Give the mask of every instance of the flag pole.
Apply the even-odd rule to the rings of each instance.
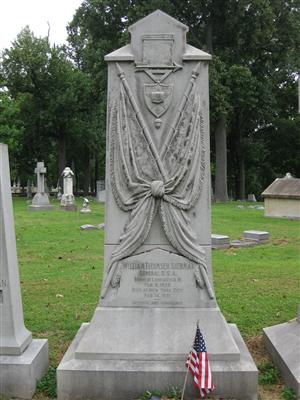
[[[184,395],[187,381],[189,369],[190,369],[190,364],[188,364],[187,372],[186,373],[184,383],[182,392],[181,399],[182,400],[184,399]],[[199,324],[199,319],[197,321],[197,325],[196,325],[198,328]],[[192,351],[192,347],[193,347],[192,345],[191,349]]]
[[[187,370],[185,377],[183,388],[182,392],[181,399],[182,400],[184,399],[184,395],[187,381],[189,369],[189,365],[188,367]]]

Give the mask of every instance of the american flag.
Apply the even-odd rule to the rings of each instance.
[[[196,333],[194,342],[193,347],[186,362],[186,366],[190,371],[193,377],[195,387],[199,389],[201,397],[205,397],[206,394],[208,394],[216,388],[212,382],[211,372],[206,348],[204,340],[198,325],[197,326]]]

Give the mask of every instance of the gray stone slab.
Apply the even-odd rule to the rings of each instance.
[[[50,205],[34,205],[32,204],[28,206],[28,210],[31,211],[49,211],[54,210],[54,206],[49,204]]]
[[[93,400],[115,400],[136,399],[147,390],[156,389],[164,392],[171,386],[183,386],[186,370],[184,360],[169,361],[131,360],[107,360],[84,360],[75,358],[75,352],[89,324],[83,324],[57,369],[57,394],[58,400],[82,400],[86,399]],[[212,374],[216,389],[213,394],[224,399],[257,400],[257,387],[258,371],[248,350],[235,324],[229,326],[240,353],[240,359],[235,361],[210,361]],[[200,396],[194,387],[190,375],[187,384],[185,400],[193,400]],[[175,330],[172,335],[177,335]]]
[[[48,368],[48,341],[44,339],[34,339],[22,354],[18,356],[0,355],[0,395],[8,397],[16,397],[22,399],[31,399],[35,393],[37,381],[45,374]]]
[[[102,306],[107,306],[156,307],[216,307],[216,302],[211,299],[206,291],[201,288],[195,281],[195,271],[197,271],[197,265],[180,255],[161,248],[152,248],[149,246],[146,253],[140,249],[140,253],[127,257],[120,261],[117,273],[121,280],[119,287],[110,287],[105,297],[101,302]],[[210,260],[209,250],[206,258]]]
[[[252,230],[246,230],[248,231],[244,231],[243,234],[244,240],[248,240],[261,242],[265,242],[269,240],[269,232],[264,231]]]
[[[85,225],[81,225],[80,228],[82,230],[96,230],[97,228],[97,226],[89,224],[83,224]]]
[[[111,307],[98,307],[95,313],[90,325],[76,350],[75,358],[89,360],[87,359],[125,360],[129,359],[154,361],[159,360],[180,360],[185,361],[194,337],[197,320],[206,340],[206,345],[211,359],[224,361],[236,360],[240,359],[240,354],[225,320],[218,308],[205,309],[189,308],[152,308],[144,309],[140,307],[131,308]],[[133,347],[132,343],[132,337],[138,338]],[[213,331],[219,332],[217,336],[212,334]],[[126,327],[126,334],[123,328]]]
[[[292,388],[295,392],[297,396],[297,399],[300,399],[300,324],[296,319],[285,323],[265,328],[263,330],[265,342],[275,365],[280,371],[283,377],[286,386]]]
[[[230,240],[229,236],[217,234],[213,234],[212,233],[211,238],[212,249],[225,249],[230,247]]]
[[[242,240],[233,240],[230,242],[230,246],[234,248],[239,248],[252,247],[262,243],[257,241],[247,240],[248,241]]]

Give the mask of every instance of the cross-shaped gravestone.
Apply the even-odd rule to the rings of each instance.
[[[35,168],[35,172],[37,175],[37,189],[38,193],[44,193],[45,191],[45,179],[46,167],[44,166],[44,162],[37,162],[37,167]]]
[[[43,211],[52,210],[54,206],[50,205],[49,198],[47,193],[45,193],[45,174],[47,170],[44,164],[44,162],[37,162],[37,165],[34,172],[36,173],[37,177],[37,192],[34,197],[32,201],[32,203],[29,207],[29,210],[34,211]]]

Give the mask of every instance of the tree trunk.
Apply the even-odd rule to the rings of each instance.
[[[83,184],[84,195],[87,196],[89,195],[89,190],[91,179],[90,157],[90,152],[86,149],[84,153],[84,166],[85,170],[84,175],[84,186]]]
[[[246,197],[245,192],[245,159],[243,153],[242,153],[240,154],[239,155],[239,199],[244,200],[245,200]]]
[[[61,175],[63,171],[66,166],[66,140],[64,135],[63,134],[59,134],[58,143],[59,162],[57,163],[59,164],[58,171],[59,180],[59,185],[62,189],[63,185],[63,179]]]
[[[226,132],[226,120],[224,116],[221,116],[217,122],[217,125],[215,131],[215,143],[216,161],[215,184],[215,190],[214,197],[217,202],[228,202],[227,177],[227,155]]]

